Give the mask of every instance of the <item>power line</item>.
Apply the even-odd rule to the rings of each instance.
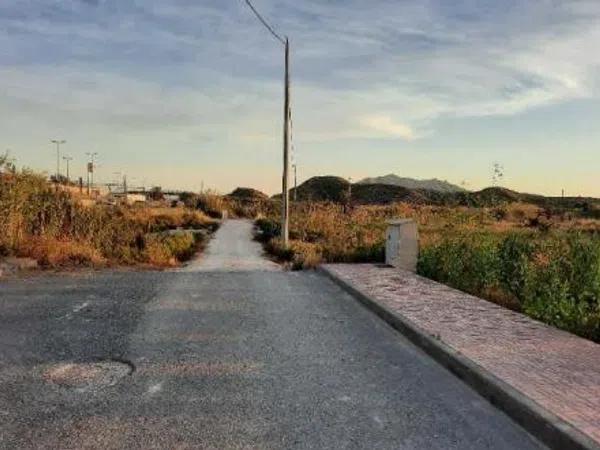
[[[245,0],[246,3],[250,8],[263,25],[264,25],[273,36],[283,44],[285,45],[286,42],[287,41],[274,31],[274,30],[255,8],[251,3],[250,0]]]

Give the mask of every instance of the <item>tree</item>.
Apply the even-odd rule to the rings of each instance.
[[[162,200],[164,199],[164,195],[160,186],[155,186],[150,189],[148,196],[151,200]]]

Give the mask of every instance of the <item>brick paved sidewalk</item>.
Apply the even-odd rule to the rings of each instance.
[[[325,266],[328,270],[357,290],[410,321],[427,333],[440,338],[442,342],[457,351],[596,441],[600,443],[600,345],[548,326],[522,315],[416,275],[391,268],[368,264],[333,264]]]

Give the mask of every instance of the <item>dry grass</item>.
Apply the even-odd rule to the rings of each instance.
[[[389,218],[412,217],[419,225],[420,240],[419,273],[428,277],[510,308],[521,311],[541,321],[600,342],[600,220],[577,218],[577,211],[552,212],[533,205],[517,203],[486,208],[415,205],[400,203],[384,206],[360,206],[349,208],[333,203],[295,204],[291,215],[290,246],[284,249],[280,239],[279,217],[273,215],[257,221],[267,250],[296,269],[308,268],[323,262],[380,262],[384,261],[385,231]]]
[[[450,237],[485,232],[502,236],[514,231],[570,231],[574,230],[585,231],[600,230],[600,220],[584,219],[567,214],[554,215],[537,206],[524,203],[516,203],[487,208],[420,205],[405,203],[396,203],[388,205],[367,205],[348,208],[336,203],[315,203],[303,202],[292,205],[290,228],[291,247],[285,252],[277,240],[272,240],[267,249],[284,260],[297,261],[294,265],[298,268],[322,261],[333,262],[383,261],[384,236],[388,220],[395,218],[412,218],[419,224],[420,246],[426,248]],[[257,222],[264,233],[263,240],[269,241],[279,234],[279,217],[277,211],[269,211],[265,217]]]
[[[399,217],[412,218],[419,224],[420,242],[421,246],[432,245],[446,236],[479,231],[483,229],[498,233],[505,233],[515,229],[524,227],[528,219],[535,217],[539,214],[539,208],[525,204],[515,204],[506,211],[499,212],[497,208],[448,207],[397,203],[389,205],[367,205],[348,208],[336,203],[312,203],[304,202],[293,205],[290,226],[291,245],[287,252],[281,247],[279,241],[273,240],[268,246],[268,250],[284,260],[292,261],[295,267],[300,268],[315,265],[322,261],[333,262],[379,262],[383,260],[384,238],[388,220]],[[267,242],[279,233],[278,216],[272,212],[265,218],[257,222],[262,229],[268,228],[264,236]]]
[[[19,256],[24,256],[36,259],[42,266],[51,267],[101,267],[107,265],[108,261],[99,250],[85,243],[41,237],[34,237],[25,240],[19,251]]]
[[[41,176],[30,171],[0,174],[0,256],[16,255],[35,258],[41,265],[50,267],[152,264],[158,266],[172,266],[190,257],[202,243],[203,235],[183,232],[170,234],[168,231],[178,228],[212,231],[217,228],[217,223],[202,212],[188,208],[156,208],[133,206],[83,205],[66,190],[56,190]]]

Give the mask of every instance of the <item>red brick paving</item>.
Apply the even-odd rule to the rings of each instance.
[[[520,314],[416,275],[391,268],[368,264],[334,264],[326,266],[329,270],[361,292],[402,316],[432,335],[440,337],[443,342],[487,370],[595,440],[600,442],[600,345],[548,326]]]

